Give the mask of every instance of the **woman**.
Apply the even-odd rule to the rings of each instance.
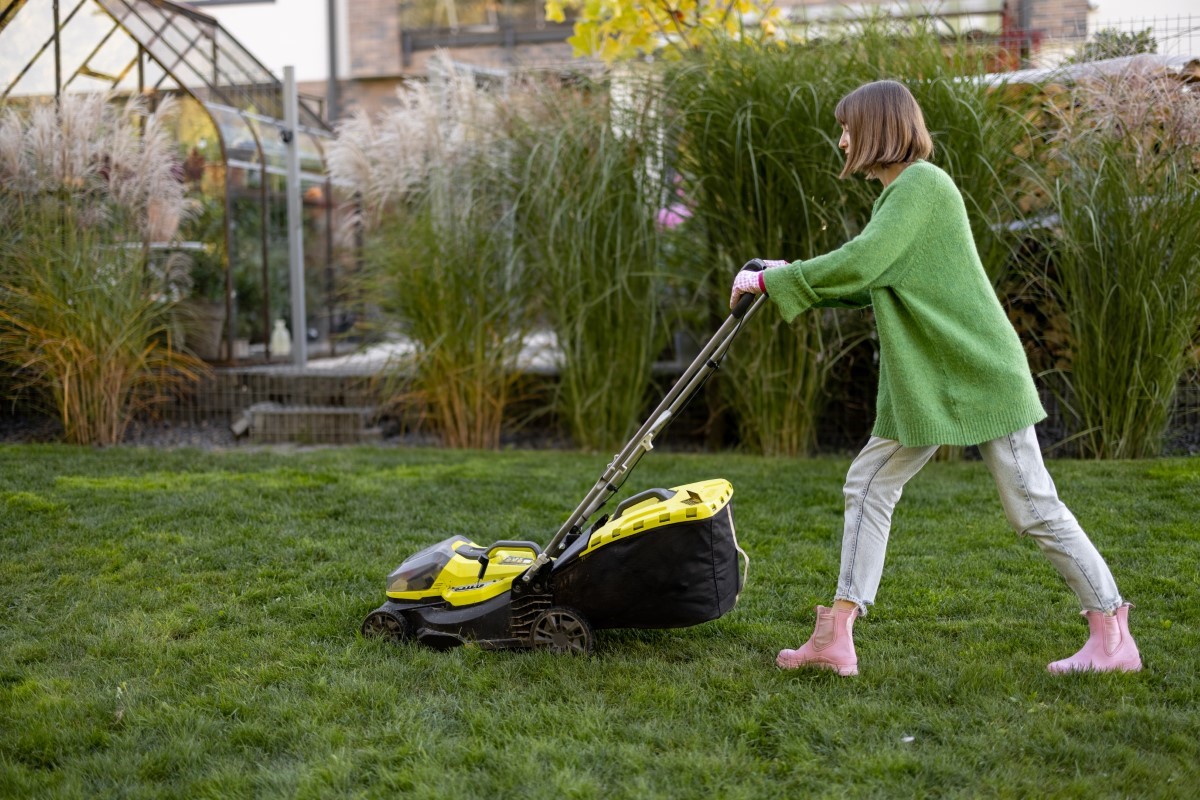
[[[1050,672],[1140,670],[1142,661],[1128,627],[1128,609],[1105,562],[1058,495],[1043,462],[1033,425],[1045,417],[1019,340],[998,301],[977,254],[963,200],[949,176],[927,160],[934,148],[919,106],[907,88],[893,80],[865,84],[841,100],[834,113],[843,130],[839,145],[847,156],[841,178],[860,172],[881,182],[883,189],[873,208],[871,220],[858,236],[833,252],[802,262],[751,262],[734,280],[731,305],[744,293],[767,293],[787,321],[814,306],[873,305],[880,343],[880,369],[876,419],[871,438],[850,466],[844,490],[846,503],[840,574],[832,608],[817,606],[815,632],[801,648],[781,650],[775,662],[782,668],[816,667],[836,670],[841,675],[857,675],[857,658],[852,639],[854,620],[873,604],[882,572],[892,513],[905,485],[943,445],[977,445],[1000,493],[1007,519],[1019,535],[1031,535],[1078,597],[1091,632],[1087,643],[1076,654],[1048,665]]]

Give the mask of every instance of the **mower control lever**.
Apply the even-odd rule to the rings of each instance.
[[[529,550],[535,560],[541,553],[540,545],[532,541],[520,540],[499,540],[487,548],[465,544],[455,549],[456,553],[466,558],[477,560],[482,565],[477,579],[482,581],[489,566],[491,557],[497,550],[512,549]]]
[[[492,544],[486,551],[489,556],[497,550],[502,549],[523,549],[532,551],[534,558],[541,553],[541,549],[540,545],[534,542],[525,540],[499,540]]]

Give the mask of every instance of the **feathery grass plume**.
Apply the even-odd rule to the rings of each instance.
[[[651,169],[657,142],[656,91],[635,74],[625,76],[630,103],[617,103],[607,86],[582,83],[569,87],[542,87],[532,92],[531,104],[515,122],[513,165],[516,229],[531,277],[543,288],[541,306],[561,352],[556,408],[577,446],[590,450],[618,448],[638,424],[651,381],[651,368],[670,333],[661,312],[665,258],[655,217],[665,197],[660,170]]]
[[[1056,112],[1059,127],[1029,163],[1031,177],[1048,199],[1052,223],[1038,231],[1044,258],[1031,266],[1031,280],[1066,317],[1069,342],[1064,368],[1053,383],[1071,422],[1074,444],[1081,456],[1096,458],[1141,458],[1160,454],[1178,386],[1193,362],[1200,326],[1200,145],[1200,99],[1173,78],[1137,67],[1124,74],[1087,80],[1074,88],[1070,103]]]
[[[511,207],[506,194],[506,158],[500,131],[496,128],[498,95],[482,90],[443,56],[436,59],[430,83],[408,85],[399,92],[400,106],[371,120],[362,115],[341,126],[330,152],[330,169],[335,178],[357,186],[362,200],[358,219],[365,236],[365,292],[376,298],[391,330],[407,336],[415,347],[415,357],[396,366],[393,384],[397,402],[417,401],[425,407],[433,427],[451,447],[498,447],[503,414],[519,376],[516,359],[533,316],[529,299],[538,288],[527,280],[512,237]]]
[[[140,101],[120,106],[103,96],[73,94],[26,112],[8,107],[0,120],[5,188],[0,194],[0,223],[9,234],[0,244],[0,360],[13,369],[17,388],[33,388],[55,409],[69,442],[107,444],[119,442],[133,416],[163,400],[171,389],[199,377],[205,365],[175,347],[170,290],[148,263],[147,248],[152,240],[171,238],[184,212],[182,189],[172,177],[175,162],[174,145],[162,132],[163,113],[149,114]]]

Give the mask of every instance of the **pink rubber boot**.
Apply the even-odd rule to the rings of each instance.
[[[1047,668],[1051,673],[1066,673],[1078,671],[1121,671],[1128,672],[1139,671],[1142,665],[1138,649],[1128,629],[1128,612],[1131,604],[1125,604],[1116,609],[1112,616],[1098,611],[1086,611],[1081,614],[1087,618],[1090,635],[1083,648],[1068,658],[1050,663]]]
[[[857,608],[845,610],[816,606],[816,624],[814,632],[808,641],[797,650],[786,649],[779,652],[776,661],[777,666],[783,669],[809,667],[835,670],[841,676],[852,676],[858,674],[856,654],[852,638],[853,623],[859,613]]]

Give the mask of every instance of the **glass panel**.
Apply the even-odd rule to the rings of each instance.
[[[185,176],[188,181],[195,182],[203,179],[208,182],[208,173],[222,162],[221,140],[211,110],[185,95],[180,97],[180,109],[176,122],[176,138],[180,146],[180,154],[184,161]]]
[[[52,0],[30,0],[0,32],[0,94],[10,87],[25,68],[54,33]],[[23,87],[19,94],[54,94],[54,75],[53,48],[49,47],[31,71],[36,70],[38,74],[31,78],[28,72],[22,80]]]
[[[270,253],[270,295],[267,307],[273,318],[290,319],[289,264],[286,189],[286,176],[272,174],[268,175],[269,217],[268,238]]]
[[[207,57],[207,42],[198,35],[189,36],[165,20],[163,23],[153,23],[160,26],[161,32],[160,37],[163,42],[168,45],[172,55],[172,61],[176,58],[181,58],[185,61],[199,74],[206,75],[211,79],[212,72],[211,59]]]
[[[302,132],[298,138],[300,167],[301,171],[312,173],[319,176],[323,176],[325,172],[323,153],[322,149],[315,136],[310,133]]]
[[[89,60],[86,66],[95,71],[117,78],[121,77],[121,73],[128,68],[131,73],[136,73],[136,64],[130,67],[137,55],[137,46],[123,30],[118,30],[108,40]],[[110,25],[114,24],[109,20]]]
[[[138,83],[139,77],[137,65],[135,62],[131,67],[128,72],[115,87],[120,93],[127,93],[136,92],[140,90]]]
[[[215,34],[217,46],[222,56],[229,59],[237,65],[237,69],[244,75],[247,83],[275,83],[275,77],[234,39],[227,34],[223,29],[218,29]]]
[[[267,163],[270,168],[286,171],[286,157],[287,147],[282,137],[283,125],[275,120],[268,120],[262,117],[248,115],[250,122],[258,136]]]
[[[238,161],[251,164],[260,164],[260,154],[254,134],[246,120],[234,109],[209,102],[206,106],[219,130],[224,141],[226,157],[229,161]]]
[[[150,28],[156,31],[155,39],[147,44],[148,51],[168,69],[186,84],[205,85],[211,83],[212,74],[210,62],[198,56],[199,51],[203,50],[204,44],[198,41],[199,36],[190,39],[179,31],[159,8],[145,3],[135,3],[136,10]]]
[[[126,3],[113,0],[102,0],[101,3],[114,19],[121,23],[134,39],[144,44],[150,43],[154,37],[154,33],[132,10]]]
[[[9,97],[55,95],[55,80],[54,53],[53,48],[48,48],[9,92]]]
[[[191,258],[192,299],[209,303],[224,304],[226,267],[225,252],[225,173],[218,132],[207,109],[192,98],[184,96],[180,98],[179,112],[174,121],[174,131],[182,164],[181,173],[187,196],[196,211],[182,225],[180,235]]]
[[[147,88],[156,86],[162,80],[167,76],[162,66],[151,58],[147,56],[143,58],[144,84]],[[135,65],[134,72],[138,69]]]
[[[170,69],[177,80],[187,87],[202,87],[208,84],[207,77],[190,66],[186,61],[179,63],[179,54],[163,40],[158,30],[163,23],[163,16],[155,7],[143,2],[126,3],[122,0],[102,0],[103,4],[129,31],[132,37],[143,45],[154,60],[158,62],[162,68]],[[158,81],[158,75],[154,80],[150,79],[148,70],[146,86],[153,87]]]
[[[440,0],[417,0],[402,5],[401,27],[414,30],[425,29],[448,28],[456,30],[491,31],[497,30],[505,18],[521,28],[544,28],[544,0],[455,0],[451,3]]]
[[[442,0],[419,0],[402,6],[401,26],[406,29],[425,28],[454,28],[496,25],[496,13],[494,0],[454,0],[454,2],[442,2]]]
[[[236,321],[236,337],[250,342],[252,352],[261,354],[270,335],[271,314],[270,307],[275,305],[278,298],[268,289],[277,282],[269,277],[264,279],[264,252],[268,260],[268,274],[273,275],[281,268],[286,275],[287,263],[286,244],[280,245],[275,236],[274,203],[269,201],[265,209],[262,202],[261,175],[257,170],[230,168],[227,172],[229,182],[231,242],[230,264],[237,296]],[[267,226],[264,231],[264,211]]]
[[[333,272],[332,253],[332,241],[328,214],[325,181],[319,178],[301,180],[305,282],[305,299],[308,327],[318,343],[328,342],[334,310],[332,306],[336,281]]]
[[[113,85],[111,81],[84,75],[77,76],[67,85],[63,88],[64,93],[94,93],[92,92],[104,93],[110,91]]]
[[[88,3],[80,9],[64,25],[60,34],[62,77],[64,83],[71,82],[71,89],[77,92],[71,79],[109,32],[113,30],[114,22],[102,9],[92,3]]]
[[[254,306],[247,304],[245,318],[248,325],[252,319],[255,327],[261,329],[258,333],[258,341],[266,341],[269,336],[268,324],[275,319],[289,319],[290,305],[287,293],[289,264],[288,259],[286,201],[284,190],[284,180],[281,176],[267,175],[267,204],[264,210],[256,198],[252,206],[255,216],[252,222],[248,220],[248,229],[254,230],[257,235],[266,237],[266,274],[264,282],[261,240],[256,237],[253,244],[260,249],[254,258],[257,269],[253,283],[247,282],[245,289],[256,293]],[[260,219],[264,215],[266,219],[266,228],[264,233]]]
[[[301,97],[299,112],[300,125],[320,130],[329,130],[329,125],[319,114],[315,112],[314,108],[310,108],[308,103]]]
[[[329,310],[326,324],[329,332],[331,354],[345,353],[353,349],[352,337],[360,336],[362,332],[357,326],[364,316],[361,303],[357,299],[355,291],[358,256],[354,226],[350,221],[350,215],[356,211],[354,192],[348,187],[332,186],[332,196],[326,199],[331,203],[330,210],[329,234],[332,238],[332,253],[326,303]]]
[[[218,45],[215,49],[215,57],[219,68],[218,81],[223,84],[247,87],[262,84],[265,80],[252,68],[247,69],[243,60],[239,58],[237,53],[228,51]]]
[[[501,13],[508,17],[521,28],[541,28],[545,26],[544,0],[507,0]]]
[[[185,96],[187,94],[179,84],[174,79],[169,76],[165,76],[159,84],[158,90],[162,92],[167,92]]]

